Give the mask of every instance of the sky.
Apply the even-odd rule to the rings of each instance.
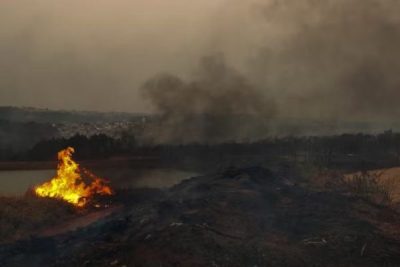
[[[166,94],[167,87],[158,88],[153,92],[162,92],[163,98],[143,93],[144,85],[165,72],[183,80],[185,101],[191,104],[193,84],[207,84],[214,79],[201,77],[203,58],[218,57],[237,79],[258,96],[266,99],[264,105],[269,105],[274,117],[287,117],[371,120],[396,120],[400,114],[399,98],[400,94],[400,49],[400,3],[396,0],[250,0],[246,1],[232,0],[67,0],[2,0],[0,6],[0,105],[30,106],[55,109],[144,112],[160,112],[166,106],[174,108],[181,95],[179,90],[172,90],[170,95]],[[215,95],[229,102],[238,91],[224,87],[230,83],[222,82],[223,89],[213,85],[199,92],[212,98],[203,98],[202,105],[214,111]],[[248,96],[246,106],[253,105]],[[182,111],[193,112],[188,106]],[[241,105],[240,101],[234,100],[235,105]],[[171,101],[164,106],[163,101]]]
[[[216,20],[223,1],[219,0],[194,1],[180,0],[163,1],[159,0],[20,0],[6,0],[0,2],[0,55],[2,59],[0,65],[0,105],[30,106],[61,109],[113,110],[128,111],[146,111],[150,109],[138,92],[140,85],[153,75],[159,72],[169,71],[181,73],[187,70],[213,42],[212,20]]]

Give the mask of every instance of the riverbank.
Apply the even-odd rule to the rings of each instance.
[[[127,167],[131,167],[152,168],[160,166],[160,160],[155,157],[121,157],[117,158],[102,159],[90,160],[84,160],[79,162],[80,165],[89,168],[110,168]],[[0,161],[0,171],[25,170],[40,170],[55,169],[57,166],[57,161],[56,160],[52,161]]]

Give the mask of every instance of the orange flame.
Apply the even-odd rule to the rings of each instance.
[[[85,206],[88,200],[96,194],[103,195],[112,195],[112,191],[110,187],[106,185],[104,180],[95,176],[95,175],[86,170],[83,170],[85,176],[92,182],[87,185],[81,175],[81,171],[79,165],[72,158],[72,154],[76,151],[71,146],[57,153],[59,161],[57,171],[57,175],[51,180],[35,188],[35,192],[37,196],[62,199],[76,206],[81,207]]]

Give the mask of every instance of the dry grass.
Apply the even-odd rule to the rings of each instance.
[[[400,204],[400,168],[395,168],[393,169],[388,169],[369,171],[361,171],[349,174],[345,174],[341,171],[333,171],[331,170],[319,171],[309,176],[307,187],[310,188],[322,191],[326,190],[331,191],[339,191],[348,193],[352,195],[366,199],[375,203],[387,205],[392,204]]]
[[[345,178],[344,180],[346,184],[349,188],[351,192],[358,196],[362,197],[379,204],[388,204],[392,202],[392,195],[391,188],[386,184],[384,182],[381,177],[383,172],[360,172],[352,175],[352,177],[348,179]]]
[[[38,198],[28,193],[22,197],[0,197],[0,242],[6,242],[33,235],[40,230],[58,223],[64,221],[65,219],[73,217],[76,211],[73,207],[60,201],[51,199]]]
[[[379,202],[379,201],[387,203],[396,204],[400,204],[400,168],[392,168],[386,169],[360,172],[344,175],[343,178],[344,183],[355,193],[359,195],[367,197]]]

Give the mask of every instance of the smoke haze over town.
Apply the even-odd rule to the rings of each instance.
[[[258,96],[266,100],[267,118],[277,120],[288,117],[337,120],[392,121],[398,117],[400,110],[397,100],[400,82],[398,77],[400,35],[398,14],[400,4],[392,0],[333,0],[321,1],[259,0],[245,1],[229,0],[185,1],[181,0],[163,1],[159,0],[111,1],[58,1],[42,0],[36,1],[23,0],[19,1],[1,1],[0,6],[0,51],[3,58],[0,64],[0,105],[30,106],[54,109],[144,112],[165,112],[159,105],[161,101],[170,101],[149,96],[143,90],[144,85],[161,74],[168,74],[189,83],[197,80],[204,57],[218,57],[227,67],[240,75]],[[196,102],[196,93],[191,97],[190,88],[186,88],[185,101]],[[206,113],[215,110],[208,103]],[[223,95],[229,94],[231,89],[225,87]],[[206,102],[213,103],[210,99],[202,98]],[[221,97],[229,102],[231,98]]]

